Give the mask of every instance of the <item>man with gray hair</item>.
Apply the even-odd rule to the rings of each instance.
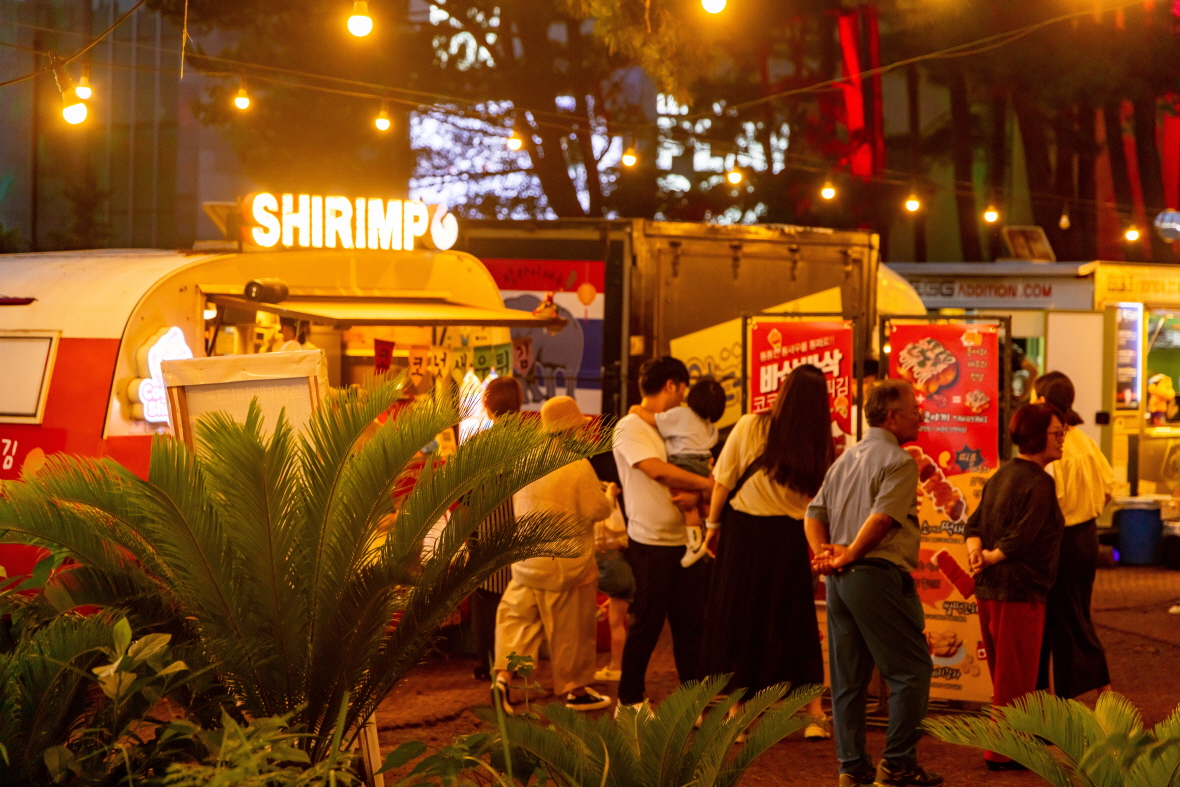
[[[827,614],[834,728],[840,766],[840,787],[877,784],[932,787],[943,783],[942,776],[927,773],[917,763],[917,745],[928,702],[932,663],[924,635],[924,613],[910,573],[917,568],[920,532],[917,520],[916,491],[919,478],[915,460],[900,446],[917,438],[922,415],[911,384],[891,378],[871,387],[864,408],[869,427],[863,441],[845,451],[829,469],[821,488],[807,510],[805,528],[817,571],[826,575]],[[886,749],[875,772],[865,746],[866,692],[875,662],[891,690]]]

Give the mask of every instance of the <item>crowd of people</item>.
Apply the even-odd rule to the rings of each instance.
[[[920,766],[917,753],[933,669],[922,606],[911,573],[918,567],[920,530],[917,514],[918,467],[903,445],[917,439],[923,415],[911,383],[887,378],[865,386],[862,438],[835,457],[826,378],[815,366],[802,365],[786,376],[770,413],[742,416],[716,452],[726,392],[707,377],[690,386],[689,370],[677,358],[661,357],[644,363],[639,380],[641,399],[615,426],[613,453],[627,519],[624,526],[616,504],[619,488],[599,480],[589,462],[581,459],[521,490],[499,516],[547,510],[569,513],[585,525],[585,555],[578,558],[538,558],[513,565],[509,575],[478,591],[477,647],[493,660],[496,701],[513,712],[510,653],[536,657],[547,642],[555,690],[573,710],[595,710],[612,704],[592,683],[617,680],[619,706],[645,703],[647,666],[666,623],[670,626],[677,677],[683,682],[728,673],[727,691],[751,694],[777,683],[823,684],[824,668],[815,601],[817,580],[825,583],[832,718],[817,699],[808,709],[807,740],[835,739],[840,785],[940,785],[944,779]],[[1068,697],[1109,688],[1109,672],[1089,611],[1098,553],[1095,519],[1110,499],[1114,473],[1073,410],[1074,386],[1056,371],[1036,379],[1035,402],[1018,408],[1007,427],[1017,453],[991,476],[967,525],[966,542],[996,706],[1040,688]],[[889,720],[884,751],[875,766],[866,747],[867,696],[875,668],[889,689]],[[556,396],[541,407],[541,426],[556,435],[582,427],[586,420],[572,398]],[[596,591],[607,594],[612,643],[610,663],[595,671]],[[506,377],[488,388],[485,398],[492,419],[519,407],[519,386]],[[984,758],[993,771],[1022,767],[989,751]]]

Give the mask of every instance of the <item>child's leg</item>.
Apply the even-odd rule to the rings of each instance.
[[[629,603],[626,599],[610,598],[608,604],[608,610],[611,646],[609,668],[611,670],[621,670],[623,649],[626,641],[627,631],[626,623]]]
[[[683,512],[686,527],[691,528],[701,528],[703,524],[703,519],[698,507],[694,507]]]

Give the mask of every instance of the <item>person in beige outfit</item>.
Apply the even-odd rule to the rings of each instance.
[[[508,656],[513,653],[530,656],[536,663],[543,638],[548,642],[554,693],[565,696],[565,706],[580,712],[608,707],[611,701],[589,686],[595,674],[597,566],[594,557],[593,524],[609,516],[611,505],[589,461],[584,459],[570,463],[520,490],[513,498],[517,517],[544,510],[572,514],[584,523],[584,551],[578,558],[538,557],[512,564],[512,576],[497,610],[495,659],[496,682],[504,709],[512,713],[509,686]],[[541,410],[542,427],[556,435],[578,428],[587,421],[572,398],[564,396],[547,399]]]

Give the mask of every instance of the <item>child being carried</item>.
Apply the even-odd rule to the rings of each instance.
[[[689,389],[684,405],[659,413],[653,413],[638,405],[632,406],[628,412],[636,415],[658,430],[665,443],[669,463],[687,471],[705,477],[710,477],[713,461],[711,450],[719,440],[716,424],[724,414],[726,407],[726,394],[724,388],[711,377],[702,377]],[[673,499],[684,514],[688,543],[680,564],[685,567],[691,566],[707,553],[701,525],[708,512],[709,501],[701,493],[677,490]]]

